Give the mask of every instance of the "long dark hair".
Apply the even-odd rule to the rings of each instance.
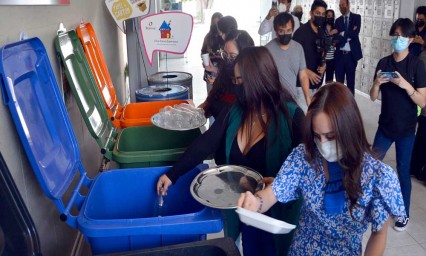
[[[219,12],[215,12],[211,17],[210,28],[209,32],[210,32],[212,36],[217,36],[218,32],[217,23],[214,22],[215,19],[219,19],[219,20],[224,16]]]
[[[279,129],[279,120],[280,112],[283,112],[288,124],[291,135],[292,122],[287,105],[288,102],[295,102],[290,93],[284,88],[280,82],[279,75],[274,59],[266,47],[250,47],[243,49],[235,60],[235,65],[239,68],[243,85],[235,85],[238,86],[243,86],[244,96],[243,102],[239,104],[243,111],[241,125],[245,123],[253,123],[253,113],[260,122],[266,139],[268,138],[268,131],[267,127],[272,124],[276,125],[277,136]],[[251,138],[251,126],[247,126],[247,138]],[[262,118],[262,114],[267,115],[267,122]],[[267,142],[272,144],[272,141]],[[262,107],[264,112],[262,113]],[[248,142],[247,146],[250,146]]]
[[[349,89],[341,83],[334,82],[323,86],[319,89],[313,97],[308,109],[305,119],[303,142],[305,146],[306,157],[308,161],[314,169],[318,170],[320,163],[322,160],[314,142],[314,136],[312,118],[320,113],[324,113],[329,117],[338,147],[337,153],[343,156],[338,162],[344,171],[343,184],[350,200],[350,208],[351,215],[358,199],[362,194],[361,181],[362,165],[364,153],[368,153],[372,155],[371,146],[367,140],[361,115],[355,100]]]
[[[219,68],[218,75],[213,84],[213,89],[209,92],[204,109],[207,116],[211,115],[210,108],[210,104],[215,101],[219,100],[225,93],[230,92],[233,85],[232,82],[232,74],[230,74],[225,70],[226,60],[221,63]],[[245,48],[248,47],[254,46],[254,42],[250,35],[246,31],[242,30],[231,30],[227,35],[225,40],[225,44],[230,41],[234,41],[237,47],[239,52]]]

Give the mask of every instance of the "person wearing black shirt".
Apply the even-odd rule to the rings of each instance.
[[[311,19],[306,23],[300,26],[300,28],[294,33],[293,40],[294,40],[302,45],[305,55],[307,69],[306,70],[310,83],[310,89],[318,89],[322,85],[325,69],[326,71],[325,56],[325,52],[329,49],[326,49],[318,42],[325,37],[324,31],[325,23],[325,13],[328,5],[322,0],[315,0],[312,5],[310,13]],[[298,82],[298,87],[300,87],[300,82]]]
[[[416,11],[416,22],[415,27],[416,25],[416,36],[413,41],[410,45],[409,49],[411,54],[416,55],[414,56],[419,56],[422,50],[422,45],[423,45],[426,38],[426,6],[419,6]]]
[[[398,231],[404,231],[409,221],[410,199],[411,191],[410,164],[415,135],[416,124],[417,120],[417,105],[423,108],[426,104],[426,81],[424,78],[426,74],[424,63],[415,56],[409,52],[408,48],[410,44],[415,36],[415,28],[414,24],[410,19],[404,18],[400,18],[394,22],[390,30],[391,42],[394,52],[389,56],[382,58],[377,65],[374,82],[370,91],[370,97],[374,102],[378,97],[380,91],[382,97],[381,112],[379,118],[379,126],[374,139],[373,149],[377,154],[379,159],[382,160],[393,142],[395,144],[397,168],[399,178],[407,217],[400,217],[396,223],[394,229]],[[385,74],[380,72],[395,72]]]
[[[295,101],[291,95],[280,82],[278,71],[272,56],[265,47],[249,47],[242,50],[235,61],[234,76],[233,81],[237,90],[237,100],[230,110],[222,111],[210,129],[194,141],[175,165],[165,174],[160,177],[157,183],[157,193],[166,194],[168,187],[182,175],[215,152],[215,160],[218,165],[227,164],[242,165],[254,169],[264,177],[275,177],[283,162],[294,147],[301,143],[301,134],[304,115],[302,110],[296,105]],[[229,220],[235,211],[224,212],[226,217],[224,231],[226,236],[236,239],[241,230],[244,256],[257,255],[286,255],[291,243],[293,232],[286,235],[273,235],[264,231],[239,223],[237,216],[233,222]],[[265,214],[294,224],[298,223],[301,200],[297,200],[281,205]]]

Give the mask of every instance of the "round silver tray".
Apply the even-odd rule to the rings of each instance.
[[[202,124],[199,126],[190,127],[182,128],[176,128],[166,127],[159,124],[156,120],[156,119],[160,113],[157,113],[151,117],[151,120],[152,124],[160,128],[170,130],[181,131],[185,131],[199,128],[205,125],[207,121],[208,120],[204,117]]]
[[[260,184],[259,181],[263,178],[261,174],[247,167],[232,165],[223,165],[205,170],[198,174],[191,183],[190,190],[193,197],[200,203],[209,207],[223,209],[232,209],[237,207],[237,202],[241,193],[248,191],[254,193],[264,187],[264,184]]]

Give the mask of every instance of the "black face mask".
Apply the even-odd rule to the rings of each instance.
[[[300,22],[303,15],[303,12],[296,12],[292,14],[297,17],[299,20]]]
[[[321,16],[314,16],[314,20],[313,22],[316,27],[323,27],[325,25],[325,21],[326,21],[325,17]]]
[[[290,34],[285,34],[283,35],[277,35],[279,40],[280,44],[284,45],[288,45],[292,38],[292,35]]]
[[[327,18],[326,21],[327,24],[333,26],[334,26],[335,20],[335,18]]]
[[[425,25],[425,21],[421,20],[416,20],[416,27],[419,28],[424,26]]]
[[[235,92],[237,102],[242,106],[245,106],[245,94],[243,84],[237,84],[239,85],[234,85],[234,94]]]

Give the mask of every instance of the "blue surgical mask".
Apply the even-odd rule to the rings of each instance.
[[[395,52],[399,53],[403,51],[408,48],[409,44],[409,39],[408,37],[396,36],[391,39],[391,44]]]

